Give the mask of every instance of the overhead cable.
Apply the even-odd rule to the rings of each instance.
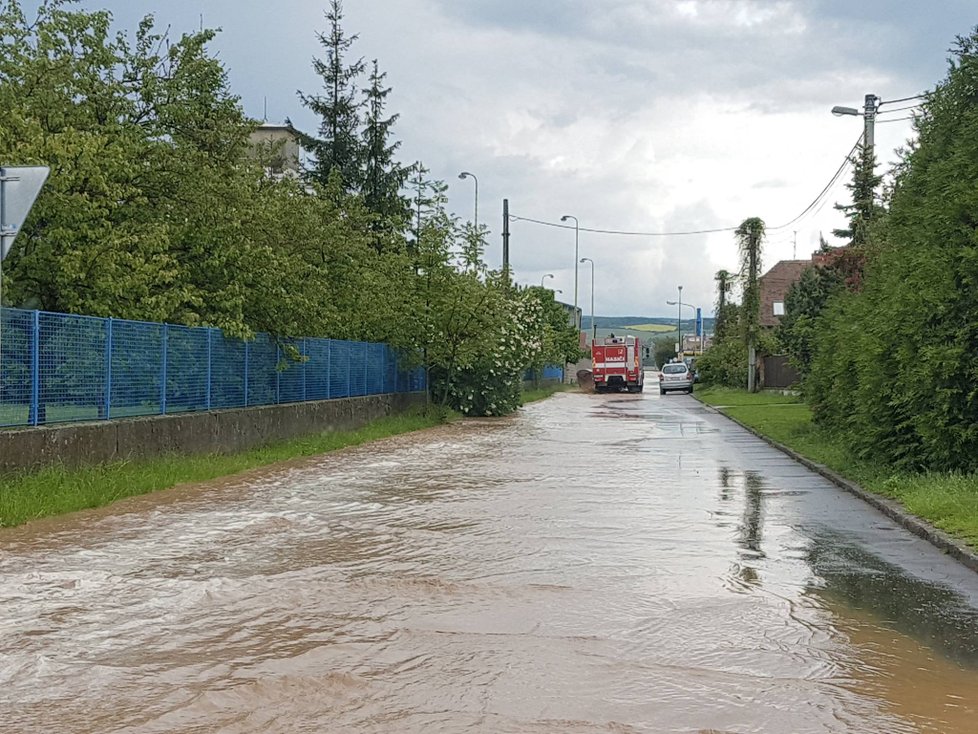
[[[884,120],[877,119],[876,124],[891,123],[917,119],[917,117],[913,115],[898,118],[888,119],[882,119]]]
[[[599,234],[606,234],[628,236],[642,236],[646,237],[665,236],[675,236],[716,233],[735,231],[737,227],[730,227],[673,232],[646,232],[598,229],[579,227],[577,231]],[[575,229],[574,225],[569,225],[513,215],[509,215],[511,221],[523,221],[545,226],[567,229]]]
[[[862,140],[861,134],[833,176],[815,199],[798,215],[795,218],[784,224],[765,228],[769,231],[772,231],[786,228],[797,222],[814,208],[836,183],[838,181],[849,164],[852,157],[857,151]]]
[[[576,227],[577,231],[598,234],[625,236],[658,237],[667,237],[734,232],[739,228],[737,226],[682,231],[664,232],[648,232]],[[767,231],[773,231],[786,228],[797,222],[812,210],[832,188],[843,174],[853,155],[857,150],[862,137],[860,136],[839,167],[825,186],[810,204],[799,214],[787,223],[775,226],[767,227]],[[543,226],[565,229],[575,229],[576,226],[510,214],[509,221],[522,221]]]
[[[880,115],[894,113],[902,111],[918,109],[923,105],[921,104],[914,105],[910,105],[890,109],[878,111]]]
[[[922,93],[920,94],[896,99],[888,100],[884,100],[878,103],[880,106],[884,104],[890,104],[914,100],[917,99],[924,99],[928,96],[927,93]]]

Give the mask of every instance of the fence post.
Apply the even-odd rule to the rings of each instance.
[[[31,425],[35,426],[39,425],[40,392],[40,373],[39,365],[40,337],[39,310],[33,310],[32,336],[31,339],[32,343],[31,358],[31,404],[30,408],[29,421]]]
[[[371,394],[370,375],[370,345],[365,343],[364,348],[364,395]]]
[[[104,408],[105,419],[110,421],[111,417],[112,368],[112,356],[113,350],[112,346],[113,336],[113,317],[106,318],[105,373],[105,385]]]
[[[168,326],[165,322],[162,326],[162,356],[161,379],[160,398],[161,414],[166,415],[167,375],[168,347]]]
[[[348,346],[347,353],[346,367],[347,385],[346,396],[351,397],[352,395],[352,380],[351,376],[352,368],[352,352],[353,342],[347,342]]]
[[[307,345],[308,339],[303,338],[301,341],[301,366],[302,370],[301,374],[302,380],[302,398],[303,402],[307,401],[307,373],[306,369],[307,359]]]
[[[331,363],[332,343],[332,339],[326,339],[326,400],[331,399],[332,392],[331,389]]]
[[[207,368],[206,377],[205,398],[206,410],[211,411],[212,390],[211,386],[212,378],[212,338],[213,328],[207,327]]]
[[[245,341],[244,345],[245,349],[244,362],[244,407],[248,407],[249,403],[249,357],[250,353],[249,342]]]
[[[281,347],[277,343],[276,348],[276,360],[275,364],[276,380],[276,391],[275,404],[281,404],[281,371],[279,368],[281,361]]]

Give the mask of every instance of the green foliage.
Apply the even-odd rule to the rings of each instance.
[[[304,147],[313,153],[315,160],[308,173],[309,178],[326,188],[331,180],[338,181],[339,189],[347,194],[359,191],[362,183],[364,151],[360,134],[362,101],[357,83],[366,66],[361,58],[347,64],[347,57],[358,35],[347,36],[342,26],[343,11],[341,0],[331,0],[325,16],[329,26],[328,32],[317,35],[326,55],[325,60],[314,58],[313,69],[322,80],[322,94],[299,94],[303,104],[320,118],[318,137],[304,133],[301,138]]]
[[[740,224],[735,233],[741,258],[741,269],[740,273],[742,284],[741,318],[743,323],[743,335],[748,345],[755,344],[759,333],[760,296],[759,287],[762,245],[765,232],[765,223],[760,219],[755,217],[746,219]]]
[[[877,201],[876,191],[883,177],[875,173],[876,160],[873,150],[860,143],[850,161],[853,165],[853,177],[851,182],[846,185],[853,197],[852,203],[847,205],[835,204],[835,209],[847,214],[848,228],[832,230],[834,236],[850,240],[850,244],[858,246],[866,244],[870,237],[870,228],[875,219],[883,213],[883,208]]]
[[[978,95],[978,32],[959,41],[947,77],[929,96],[917,125],[919,136],[899,167],[886,220],[873,234],[871,263],[866,268],[862,290],[833,300],[819,326],[811,373],[804,386],[818,423],[843,435],[861,458],[875,458],[904,469],[978,470],[978,281]]]
[[[727,303],[726,308],[731,309],[724,335],[719,339],[715,338],[712,346],[697,359],[696,365],[702,381],[706,384],[736,388],[746,388],[748,372],[748,349],[745,335],[748,327],[742,307]],[[775,353],[779,350],[776,336],[770,330],[758,330],[755,340],[755,346],[759,353]]]
[[[470,225],[461,225],[440,209],[423,224],[416,255],[418,267],[415,296],[418,307],[414,351],[428,368],[431,390],[439,404],[450,406],[466,415],[501,415],[519,408],[523,376],[527,369],[564,359],[570,339],[565,315],[550,293],[538,288],[514,290],[501,272],[490,271],[482,259],[483,236]]]
[[[730,308],[735,304],[729,303],[734,283],[734,275],[724,269],[717,272],[715,276],[717,287],[716,313],[714,325],[714,340],[723,339],[728,330],[728,326],[736,317],[735,309]]]
[[[800,279],[791,285],[785,298],[785,313],[775,333],[782,349],[804,379],[810,370],[814,349],[814,343],[819,318],[830,296],[841,287],[841,279],[833,269],[813,266],[803,271]]]
[[[406,364],[427,365],[438,402],[474,414],[502,414],[518,407],[523,372],[577,357],[577,336],[551,293],[517,289],[483,262],[486,228],[460,224],[446,210],[445,183],[428,180],[423,165],[414,166],[412,213],[400,191],[409,170],[395,159],[398,143],[390,138],[395,116],[384,112],[389,91],[375,62],[366,90],[356,89],[364,65],[344,60],[355,38],[344,35],[340,0],[329,4],[330,32],[320,37],[328,58],[313,63],[326,88],[325,96],[302,98],[322,116],[321,139],[306,138],[318,160],[307,182],[288,175],[268,176],[275,150],[248,142],[256,123],[245,118],[220,63],[207,53],[213,31],[189,34],[172,42],[145,18],[132,38],[111,35],[109,14],[68,11],[68,0],[47,0],[29,21],[16,0],[7,0],[0,15],[0,157],[20,163],[47,163],[53,172],[4,267],[4,297],[13,305],[84,314],[217,327],[242,338],[264,330],[283,342],[299,335],[386,342],[401,350]]]
[[[675,337],[670,336],[668,337],[659,337],[653,340],[653,354],[656,364],[660,367],[678,355],[675,348],[676,341]]]
[[[708,384],[742,388],[746,388],[748,368],[747,352],[742,339],[728,337],[717,341],[697,359],[697,367],[702,381]]]
[[[362,194],[365,207],[374,215],[371,226],[378,234],[373,245],[379,250],[384,250],[385,234],[390,235],[402,232],[406,226],[410,212],[408,200],[400,193],[411,171],[398,163],[394,156],[401,143],[391,141],[392,128],[399,116],[395,114],[385,118],[384,113],[387,98],[391,90],[383,86],[386,74],[379,71],[378,62],[374,59],[368,87],[364,90],[366,114],[362,136],[363,164]]]

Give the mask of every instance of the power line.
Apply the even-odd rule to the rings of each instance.
[[[917,99],[926,99],[928,93],[919,94],[907,97],[889,100],[880,101],[879,105],[896,103],[909,101]]]
[[[731,232],[735,232],[739,227],[727,227],[671,232],[650,232],[632,231],[578,227],[576,230],[591,233],[624,236],[658,237],[671,236],[682,236]],[[766,228],[768,232],[786,228],[797,222],[812,210],[834,186],[842,175],[849,164],[852,156],[857,150],[862,137],[861,135],[826,185],[809,205],[799,214],[787,223]],[[576,229],[570,225],[510,214],[509,221],[522,221],[543,226],[564,229]]]
[[[658,236],[676,236],[728,232],[735,231],[737,227],[731,227],[675,232],[646,232],[598,229],[579,227],[579,231],[600,234],[653,237]],[[573,225],[568,225],[525,217],[510,215],[511,221],[523,221],[545,226],[567,229],[575,229]]]
[[[892,123],[904,121],[917,119],[916,116],[911,115],[898,118],[889,119],[881,120],[876,120],[876,124]]]
[[[921,107],[923,103],[918,103],[918,104],[906,106],[885,110],[880,111],[878,114],[888,114],[903,111],[917,109]]]
[[[846,168],[850,163],[850,159],[857,150],[862,140],[861,134],[850,151],[846,156],[843,162],[830,180],[815,199],[798,215],[793,219],[785,224],[775,226],[766,228],[769,231],[783,229],[797,222],[816,206],[819,202],[835,184],[842,175]]]

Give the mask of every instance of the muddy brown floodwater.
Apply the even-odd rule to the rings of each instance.
[[[0,732],[397,732],[763,732],[972,733],[978,731],[978,576],[687,396],[562,394],[505,419],[465,422],[206,485],[186,487],[0,533]]]

